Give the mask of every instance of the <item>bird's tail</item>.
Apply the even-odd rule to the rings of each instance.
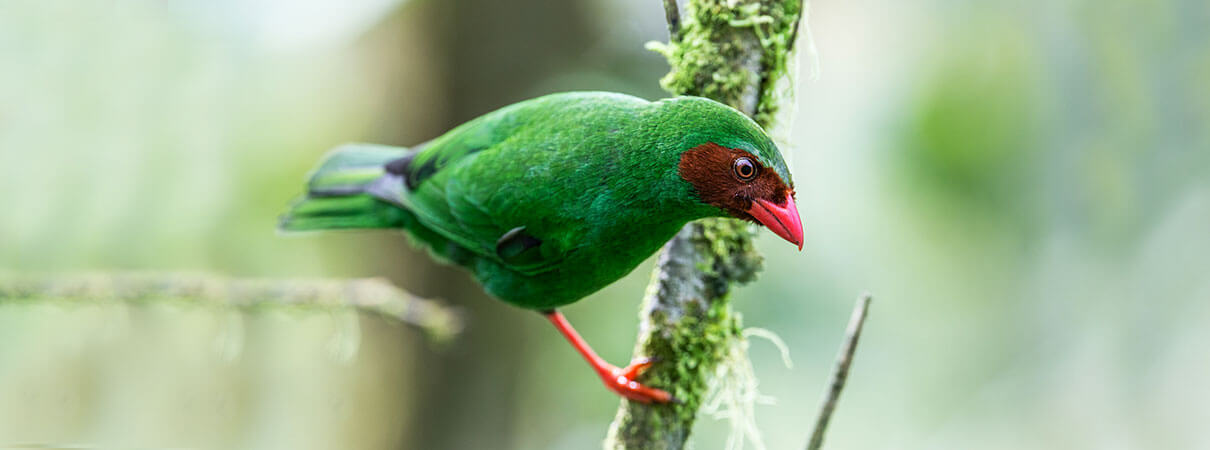
[[[406,148],[365,144],[345,144],[329,152],[318,166],[310,175],[306,194],[296,201],[282,217],[278,228],[283,231],[304,231],[328,229],[387,228],[402,227],[410,218],[408,212],[395,205],[376,198],[367,191],[372,183],[384,175],[384,166],[387,162],[403,157],[410,151]]]

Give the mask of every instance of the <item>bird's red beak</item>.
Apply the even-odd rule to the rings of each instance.
[[[796,245],[801,250],[803,246],[803,229],[797,207],[791,195],[787,194],[785,199],[779,204],[763,199],[755,199],[752,206],[747,213],[779,236]]]

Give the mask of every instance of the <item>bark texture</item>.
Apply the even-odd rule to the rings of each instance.
[[[754,280],[762,265],[762,257],[752,248],[753,226],[733,219],[707,219],[690,223],[665,245],[642,305],[635,358],[649,356],[658,361],[639,381],[671,392],[680,402],[666,405],[647,405],[623,400],[605,441],[605,449],[680,449],[685,446],[704,396],[720,362],[740,336],[740,323],[729,302],[729,294],[734,287]],[[672,70],[660,82],[671,94],[707,97],[728,104],[753,118],[767,130],[777,109],[776,83],[786,74],[786,65],[803,9],[802,0],[686,0],[683,11],[677,11],[677,1],[665,0],[666,16],[669,20],[670,43],[649,46],[667,58]]]

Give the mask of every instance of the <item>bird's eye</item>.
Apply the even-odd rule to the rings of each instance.
[[[757,166],[749,157],[740,157],[735,159],[733,165],[733,169],[736,176],[743,181],[748,181],[756,177],[757,171]]]

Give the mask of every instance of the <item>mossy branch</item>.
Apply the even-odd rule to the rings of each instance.
[[[116,301],[136,303],[183,301],[191,303],[247,308],[278,307],[301,308],[355,308],[387,317],[418,328],[437,344],[447,341],[461,331],[462,321],[457,312],[435,301],[416,297],[393,286],[384,279],[326,280],[266,280],[233,279],[203,275],[167,274],[98,274],[59,277],[0,276],[0,302],[27,301]]]
[[[640,380],[648,385],[670,390],[680,403],[661,405],[647,405],[623,400],[604,444],[607,449],[683,449],[715,370],[740,338],[740,317],[732,311],[728,298],[733,287],[754,280],[762,265],[762,259],[752,246],[753,226],[733,219],[708,219],[690,223],[665,245],[641,308],[636,357],[649,356],[659,361]],[[708,97],[730,105],[754,118],[761,125],[769,128],[779,105],[774,86],[784,74],[803,6],[801,0],[687,0],[684,11],[666,11],[667,18],[680,21],[670,24],[670,43],[649,45],[668,59],[672,70],[660,82],[672,94]],[[665,1],[665,8],[676,8],[677,1]]]

